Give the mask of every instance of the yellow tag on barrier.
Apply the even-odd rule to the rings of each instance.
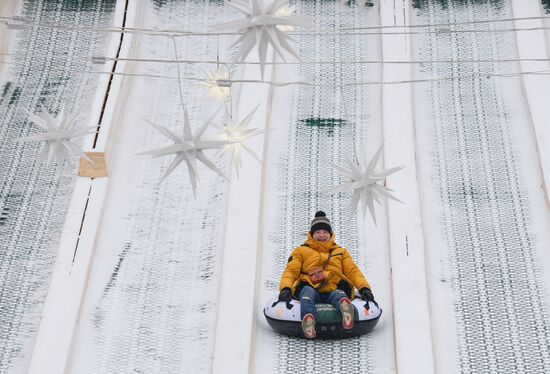
[[[86,152],[86,155],[90,158],[92,162],[84,158],[80,158],[78,176],[92,178],[97,178],[104,177],[108,176],[107,172],[105,159],[104,152]]]

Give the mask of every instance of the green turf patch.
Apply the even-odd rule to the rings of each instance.
[[[412,0],[412,4],[413,8],[425,10],[432,4],[439,4],[443,9],[447,9],[450,6],[464,6],[480,4],[485,4],[490,3],[498,6],[503,4],[503,0]]]
[[[300,120],[299,119],[299,123],[308,127],[315,128],[322,130],[326,130],[331,136],[334,132],[334,128],[342,127],[346,124],[345,120],[341,119],[333,118],[329,118],[312,117]]]

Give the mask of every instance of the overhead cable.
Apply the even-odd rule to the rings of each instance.
[[[493,29],[472,29],[464,30],[451,28],[457,26],[473,24],[488,24],[517,21],[534,20],[543,20],[550,19],[550,17],[543,17],[524,17],[490,20],[481,20],[452,23],[443,23],[401,26],[396,26],[390,25],[344,28],[325,31],[295,32],[288,32],[290,36],[313,35],[329,36],[336,35],[357,36],[366,35],[386,35],[429,34],[436,33],[440,34],[453,33],[476,33],[499,32],[528,31],[546,30],[550,28],[545,26],[520,28],[520,27]],[[153,29],[141,28],[119,27],[97,28],[85,26],[75,26],[66,24],[50,22],[36,22],[17,17],[4,17],[0,16],[0,20],[9,27],[21,29],[22,24],[36,27],[57,28],[73,31],[95,32],[138,33],[153,36],[167,36],[174,37],[197,36],[232,36],[241,35],[241,33],[235,32],[216,32],[168,29]],[[367,32],[353,32],[359,30],[415,29],[416,28],[434,28],[434,30],[418,31],[389,31]]]
[[[550,58],[512,58],[508,59],[460,59],[438,60],[363,60],[341,61],[325,61],[321,60],[317,61],[284,61],[266,62],[265,65],[344,65],[395,64],[467,64],[508,63],[531,62],[550,62]],[[151,63],[166,64],[183,64],[196,65],[200,64],[211,65],[229,65],[233,66],[248,65],[259,65],[259,62],[248,61],[240,62],[226,61],[217,59],[193,60],[162,59],[156,58],[133,58],[98,56],[92,56],[91,63],[100,65],[112,61],[121,61]],[[0,53],[0,56],[15,57],[19,54],[9,53]],[[70,61],[79,61],[87,64],[90,60],[74,58]]]

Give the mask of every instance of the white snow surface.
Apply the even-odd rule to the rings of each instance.
[[[238,179],[227,159],[216,163],[229,177],[228,181],[204,166],[199,166],[199,188],[195,198],[183,163],[162,184],[158,183],[172,158],[149,158],[138,153],[169,144],[145,119],[180,133],[183,119],[178,83],[193,125],[204,122],[218,108],[195,79],[178,81],[174,63],[119,61],[118,74],[111,84],[98,144],[86,140],[85,151],[106,151],[109,177],[92,181],[78,177],[68,212],[30,366],[30,373],[283,373],[296,372],[441,373],[550,372],[550,253],[549,211],[548,76],[514,74],[548,69],[548,61],[474,63],[460,60],[548,58],[549,31],[500,31],[511,27],[538,27],[549,20],[538,20],[450,26],[456,33],[427,28],[417,34],[390,33],[420,29],[388,28],[389,35],[378,33],[333,36],[319,33],[294,35],[303,64],[267,64],[264,79],[279,82],[305,81],[318,86],[293,84],[280,87],[256,82],[233,83],[229,113],[238,118],[260,105],[251,126],[267,131],[246,143],[261,157],[261,164],[245,153]],[[291,249],[302,243],[315,210],[324,210],[331,220],[339,244],[348,249],[370,283],[384,313],[374,331],[360,338],[330,341],[296,339],[274,334],[263,317],[263,306],[277,294],[279,279]],[[344,27],[436,24],[544,15],[538,0],[504,0],[497,5],[427,2],[418,10],[408,1],[379,0],[372,8],[328,2],[295,2],[297,11],[318,31]],[[384,143],[384,168],[405,164],[406,168],[386,181],[404,203],[388,202],[377,206],[377,225],[359,212],[347,212],[351,194],[328,195],[321,192],[341,181],[328,164],[375,151]],[[149,29],[206,30],[210,25],[239,16],[216,1],[130,1],[126,27]],[[230,60],[234,36],[168,36],[137,33],[125,36],[120,57],[174,60],[173,39],[182,60]],[[260,80],[259,65],[232,65],[231,79]],[[204,78],[203,69],[212,69],[216,64],[179,64],[185,78]],[[107,75],[99,80],[97,93],[90,106],[97,119],[108,82]],[[115,32],[104,56],[113,56],[121,39]],[[126,1],[118,0],[114,23],[120,24]],[[390,63],[410,60],[440,61],[421,63]],[[221,126],[229,114],[225,112],[215,120]],[[384,63],[345,63],[349,61],[380,61]],[[370,85],[339,85],[368,81]]]

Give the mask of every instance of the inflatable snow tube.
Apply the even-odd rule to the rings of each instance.
[[[354,298],[352,302],[355,312],[354,325],[353,329],[347,330],[343,329],[341,323],[341,313],[334,308],[331,304],[316,304],[318,314],[316,324],[316,338],[323,339],[338,339],[349,338],[363,335],[371,331],[376,325],[382,313],[382,309],[376,303],[368,302],[359,298]],[[284,302],[279,302],[277,298],[270,300],[264,310],[264,314],[268,323],[275,332],[285,335],[297,337],[304,337],[301,326],[300,311],[300,301],[293,299],[288,305]]]

